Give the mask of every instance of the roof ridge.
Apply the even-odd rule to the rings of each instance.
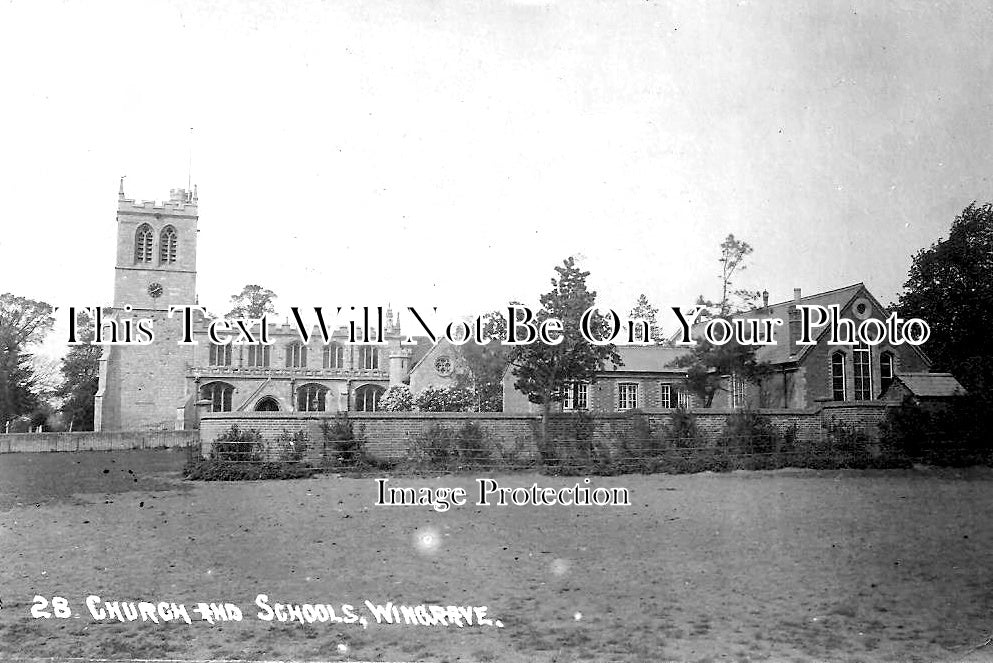
[[[859,287],[865,287],[864,282],[858,282],[856,283],[841,287],[826,291],[803,296],[800,299],[801,302],[808,299],[819,297],[836,293],[846,290]],[[794,303],[795,300],[783,300],[782,302],[772,303],[767,306],[761,306],[755,307],[748,312],[758,310]]]

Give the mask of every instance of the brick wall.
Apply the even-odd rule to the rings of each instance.
[[[405,454],[411,441],[425,434],[434,424],[455,431],[467,421],[475,422],[482,428],[488,441],[506,449],[519,446],[525,456],[534,454],[541,416],[528,414],[486,413],[377,413],[349,413],[355,436],[364,443],[368,452],[380,458],[398,458]],[[873,440],[877,435],[877,426],[889,406],[885,403],[830,403],[812,411],[784,410],[763,410],[762,414],[769,418],[773,427],[781,433],[795,425],[799,441],[812,443],[822,439],[827,423],[842,422],[862,430]],[[200,437],[204,454],[208,454],[213,441],[236,423],[240,428],[258,430],[266,443],[271,445],[283,431],[292,434],[304,429],[313,446],[323,447],[321,422],[329,418],[326,413],[216,413],[204,414],[200,423]],[[599,414],[591,421],[593,441],[610,444],[634,431],[636,416],[629,412]],[[698,429],[705,439],[712,442],[722,434],[729,412],[698,409],[693,411]],[[575,439],[579,428],[584,425],[577,415],[559,414],[552,417],[549,430],[552,439],[561,440]],[[671,424],[672,410],[647,410],[642,412],[654,432]]]
[[[0,434],[0,453],[23,452],[51,452],[96,451],[160,448],[167,447],[186,447],[197,441],[198,435],[197,431],[161,431],[139,432],[124,432],[21,433],[11,434]]]

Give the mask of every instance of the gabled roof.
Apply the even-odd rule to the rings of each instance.
[[[926,398],[941,397],[961,396],[966,394],[965,390],[957,380],[949,373],[899,373],[894,376],[894,381],[900,381],[913,395]]]
[[[776,333],[777,343],[774,345],[758,346],[755,355],[756,361],[776,364],[788,362],[797,359],[814,346],[801,346],[799,356],[790,357],[791,346],[787,328],[789,321],[789,311],[795,304],[825,306],[835,305],[843,309],[856,298],[861,291],[870,296],[862,282],[829,291],[801,297],[799,301],[789,300],[754,309],[732,316],[742,318],[778,318],[784,322]],[[819,335],[827,332],[827,328],[823,327]],[[875,304],[883,311],[882,306],[873,299]]]
[[[604,368],[605,372],[653,372],[684,373],[686,369],[669,367],[670,363],[689,352],[687,348],[652,345],[648,346],[618,345],[616,349],[623,362],[622,366],[615,366],[607,361]]]

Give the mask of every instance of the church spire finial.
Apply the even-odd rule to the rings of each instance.
[[[125,198],[124,187],[124,180],[126,176],[121,176],[120,180],[119,193],[119,199],[123,200]]]

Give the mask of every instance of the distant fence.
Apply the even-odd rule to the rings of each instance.
[[[0,453],[29,452],[54,452],[99,451],[184,447],[192,446],[199,438],[199,431],[116,431],[114,432],[53,432],[0,434]]]

